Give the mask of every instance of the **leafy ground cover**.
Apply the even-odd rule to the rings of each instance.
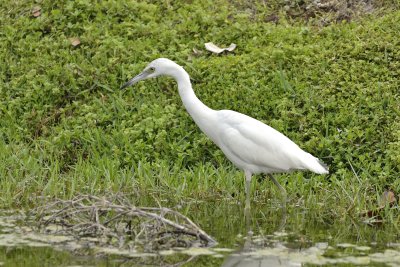
[[[8,1],[0,7],[0,103],[0,207],[25,207],[34,206],[38,196],[69,198],[79,193],[102,195],[108,192],[133,192],[139,204],[145,195],[156,202],[161,199],[176,201],[192,198],[204,200],[211,199],[243,201],[243,175],[230,164],[219,150],[202,134],[182,107],[174,82],[165,78],[141,83],[126,92],[118,89],[125,81],[137,73],[150,61],[158,57],[167,57],[178,62],[190,73],[195,91],[203,102],[215,109],[233,109],[259,119],[287,135],[304,149],[325,161],[330,167],[331,174],[323,176],[300,172],[277,176],[287,189],[292,205],[303,205],[334,218],[375,207],[382,192],[388,188],[399,193],[400,139],[400,101],[399,84],[400,62],[400,14],[397,1],[379,5],[364,16],[351,16],[343,20],[331,13],[314,12],[312,16],[297,16],[308,1],[290,5],[277,1],[275,6],[261,2],[198,1],[188,4],[183,1],[82,1],[40,1],[35,4],[27,1]],[[252,184],[253,200],[260,203],[277,196],[273,186],[268,180],[254,179]],[[203,44],[210,41],[222,45],[237,44],[237,49],[232,53],[216,56],[205,51]],[[399,223],[399,213],[386,209],[384,217]],[[329,23],[322,23],[323,14],[328,14]]]

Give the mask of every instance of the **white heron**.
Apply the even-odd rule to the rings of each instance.
[[[196,96],[192,88],[189,75],[180,65],[166,58],[158,58],[147,65],[147,67],[139,74],[130,80],[120,88],[123,89],[140,81],[162,75],[169,76],[175,79],[178,85],[179,94],[187,111],[202,131],[222,150],[225,155],[235,166],[244,171],[246,184],[246,207],[249,207],[250,182],[253,174],[263,173],[268,175],[275,185],[280,189],[283,196],[286,197],[286,191],[272,175],[272,173],[278,173],[289,172],[295,170],[309,170],[315,173],[322,174],[327,174],[328,170],[327,166],[317,158],[304,151],[286,136],[269,126],[249,116],[230,110],[213,110],[200,101]]]

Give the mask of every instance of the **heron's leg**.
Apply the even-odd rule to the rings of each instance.
[[[246,197],[245,212],[250,210],[250,189],[252,174],[250,172],[246,171],[245,172],[245,185]]]
[[[269,177],[278,188],[280,189],[282,197],[284,201],[284,203],[286,203],[287,195],[286,191],[273,176],[272,174],[268,174]]]

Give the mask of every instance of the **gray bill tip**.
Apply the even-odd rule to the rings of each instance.
[[[138,75],[131,79],[123,85],[120,89],[125,89],[125,88],[130,86],[144,79],[146,76],[144,72],[143,72],[139,74]]]
[[[131,84],[132,86],[132,84],[131,80],[127,82],[119,88],[122,90],[130,86]]]

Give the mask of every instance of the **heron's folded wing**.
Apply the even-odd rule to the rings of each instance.
[[[222,115],[224,124],[221,131],[221,144],[228,153],[232,153],[246,163],[264,167],[283,171],[302,167],[299,163],[298,159],[304,152],[294,143],[290,139],[271,127],[263,123],[243,114],[231,111],[223,111]]]

